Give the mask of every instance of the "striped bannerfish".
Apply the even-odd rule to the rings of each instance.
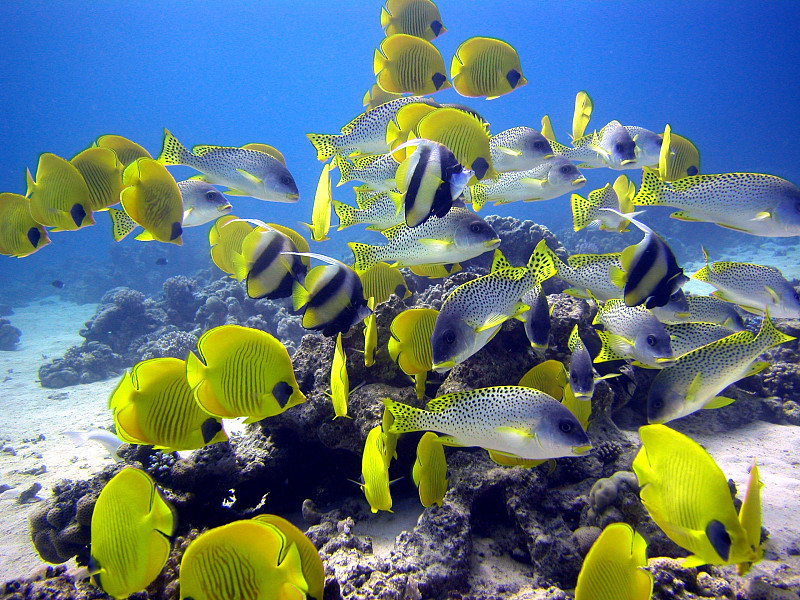
[[[180,566],[180,597],[195,600],[208,600],[226,598],[268,598],[276,600],[286,600],[306,597],[310,587],[303,574],[303,561],[297,544],[290,541],[277,525],[261,520],[250,519],[237,521],[205,531],[189,544],[182,558]]]
[[[645,234],[639,243],[624,249],[620,258],[621,268],[611,268],[610,273],[611,281],[623,290],[624,301],[629,306],[637,306],[643,304],[649,309],[665,306],[670,300],[671,296],[681,288],[689,279],[678,265],[674,254],[665,241],[647,226],[628,215],[623,215],[617,211],[607,208],[602,210],[614,213],[621,217],[625,217]]]
[[[175,516],[171,507],[161,496],[150,476],[142,470],[132,467],[126,467],[109,480],[97,498],[91,518],[91,553],[89,568],[94,583],[113,598],[124,598],[147,587],[158,575],[166,563],[170,550],[169,537],[174,534]]]
[[[227,440],[227,435],[223,429],[220,420],[207,413],[195,402],[193,392],[186,380],[186,366],[183,360],[168,357],[148,360],[136,364],[133,369],[125,374],[110,397],[109,407],[112,411],[117,434],[127,443],[153,445],[157,448],[170,451],[191,450]]]
[[[186,378],[200,407],[211,415],[222,418],[248,417],[245,423],[257,422],[267,417],[277,415],[289,408],[305,401],[305,397],[299,389],[286,348],[273,336],[263,331],[236,325],[223,325],[209,330],[199,338],[197,345],[199,357],[190,351],[186,361]]]

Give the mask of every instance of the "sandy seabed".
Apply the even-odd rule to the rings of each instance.
[[[94,443],[77,446],[63,431],[86,431],[110,425],[113,421],[106,407],[109,395],[117,383],[116,379],[55,390],[43,389],[38,382],[38,367],[49,359],[60,356],[71,346],[83,342],[77,332],[94,313],[96,305],[78,305],[49,298],[18,309],[8,319],[23,333],[17,350],[0,353],[0,482],[12,486],[12,492],[0,493],[0,582],[27,575],[41,563],[30,541],[27,516],[37,503],[18,504],[14,491],[40,483],[39,498],[47,499],[54,484],[61,479],[87,479],[113,462],[102,447]],[[770,548],[785,557],[789,548],[800,544],[800,428],[756,422],[723,434],[691,435],[709,450],[728,477],[736,481],[741,498],[748,482],[748,470],[754,459],[758,460],[763,484],[764,525],[770,532],[766,560],[754,568],[755,575],[771,572],[780,565],[770,560]],[[358,523],[356,533],[374,537],[376,553],[388,553],[401,529],[412,529],[422,509],[416,502],[398,503],[394,514]],[[498,577],[519,577],[518,569],[495,563],[482,566]],[[792,555],[789,566],[795,572],[800,571],[800,558]]]

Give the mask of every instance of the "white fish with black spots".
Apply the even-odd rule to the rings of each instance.
[[[499,173],[513,171],[526,171],[537,167],[554,155],[549,141],[538,131],[529,127],[520,126],[508,129],[490,137],[490,149],[492,164]]]
[[[674,311],[670,310],[670,305],[653,309],[653,313],[662,323],[669,324],[687,322],[701,322],[717,324],[736,331],[744,330],[745,326],[742,318],[734,305],[712,296],[685,296],[686,307],[684,310]]]
[[[613,298],[622,298],[622,292],[611,280],[610,274],[612,269],[621,267],[620,253],[596,254],[578,254],[569,256],[566,264],[548,247],[547,249],[550,253],[556,269],[556,276],[571,285],[564,292],[573,296],[586,299],[594,297],[603,302]]]
[[[340,172],[340,178],[337,187],[354,180],[365,183],[369,188],[381,192],[389,191],[395,187],[395,177],[399,164],[390,153],[378,155],[367,155],[355,157],[348,159],[338,155],[334,157],[334,161]]]
[[[183,201],[184,213],[182,227],[192,227],[205,224],[231,212],[232,206],[228,199],[218,189],[206,182],[194,179],[177,182]]]
[[[573,148],[558,143],[551,139],[551,146],[555,154],[560,154],[572,161],[578,162],[578,168],[600,168],[605,167],[617,170],[642,168],[636,162],[635,144],[629,133],[617,120],[610,122],[600,130],[573,140]]]
[[[626,305],[622,299],[612,299],[597,307],[598,311],[593,321],[593,325],[602,325],[604,329],[597,332],[602,344],[601,350],[593,362],[601,362],[611,360],[632,359],[636,365],[656,368],[664,368],[676,362],[671,346],[670,338],[663,324],[658,321],[651,311],[640,305],[632,307]]]
[[[403,211],[398,211],[394,201],[387,192],[381,192],[368,200],[360,202],[358,208],[333,199],[333,209],[339,219],[338,231],[356,224],[368,224],[367,229],[381,231],[403,222],[405,218]]]

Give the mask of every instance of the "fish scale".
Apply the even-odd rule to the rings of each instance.
[[[588,298],[589,294],[585,290],[590,290],[592,294],[601,301],[622,297],[622,291],[612,283],[609,274],[612,267],[621,268],[620,253],[571,255],[568,259],[568,263],[564,263],[552,250],[550,253],[554,263],[557,277],[569,283],[572,287],[566,292],[578,297]]]
[[[363,223],[371,225],[370,229],[376,229],[380,230],[387,229],[404,221],[405,217],[402,211],[398,212],[397,208],[388,193],[382,192],[364,208],[355,208],[333,199],[333,208],[340,220],[338,231],[354,224]]]
[[[553,153],[550,143],[540,132],[528,127],[513,127],[490,137],[490,152],[493,165],[498,172],[525,170],[532,169],[545,161],[547,156]],[[501,151],[501,148],[520,153],[518,156],[511,156]]]

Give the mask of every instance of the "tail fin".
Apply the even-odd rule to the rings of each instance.
[[[554,260],[555,256],[546,244],[545,240],[541,240],[537,245],[527,264],[527,269],[535,273],[535,285],[539,285],[556,274],[556,264]]]
[[[308,133],[306,136],[315,148],[317,153],[317,159],[324,162],[336,154],[336,148],[333,142],[334,139],[342,136],[331,135],[333,134],[320,134]]]
[[[418,422],[420,416],[427,412],[422,409],[394,401],[390,398],[384,398],[383,402],[386,408],[393,415],[393,421],[388,433],[405,433],[423,430],[424,426]]]
[[[337,200],[332,200],[333,207],[336,214],[339,219],[339,224],[338,229],[339,231],[345,228],[353,225],[357,223],[356,216],[357,210],[353,207]]]
[[[660,197],[665,184],[660,178],[657,171],[649,167],[644,166],[643,171],[642,180],[640,188],[632,200],[633,205],[661,205]]]
[[[549,115],[544,115],[541,120],[541,132],[543,136],[547,139],[552,142],[556,142],[556,137],[553,130]]]
[[[484,204],[488,201],[488,196],[486,192],[486,185],[478,183],[468,187],[471,198],[473,208],[476,212],[480,210]]]
[[[572,353],[574,352],[576,347],[580,342],[581,346],[583,343],[579,335],[578,326],[579,325],[575,324],[569,336],[568,341],[568,347]]]
[[[594,200],[597,196],[596,194],[594,199],[591,192],[587,199],[577,194],[572,194],[570,202],[571,202],[573,221],[573,227],[576,232],[590,225],[596,218],[596,209],[598,205]]]
[[[354,262],[353,269],[359,273],[367,270],[379,262],[376,251],[379,246],[372,246],[367,244],[354,242],[349,242],[348,245],[353,253],[354,257]]]
[[[546,243],[542,245],[544,241],[543,239],[536,248],[531,258],[536,254],[536,250],[540,249],[547,254],[555,269],[555,275],[563,278],[563,274],[574,271],[568,264],[564,263]]]
[[[111,219],[112,225],[112,234],[115,241],[119,242],[138,226],[128,215],[124,210],[109,208],[108,213]]]
[[[340,173],[340,179],[336,186],[338,187],[348,182],[353,180],[352,171],[353,173],[354,165],[350,161],[336,154],[334,161]]]
[[[762,342],[765,344],[765,348],[769,348],[774,346],[794,340],[796,338],[783,333],[775,327],[769,315],[768,308],[767,313],[764,318],[760,329],[754,341],[755,343]]]
[[[164,129],[164,134],[161,151],[156,160],[163,165],[185,165],[191,154],[177,139],[169,130]]]

